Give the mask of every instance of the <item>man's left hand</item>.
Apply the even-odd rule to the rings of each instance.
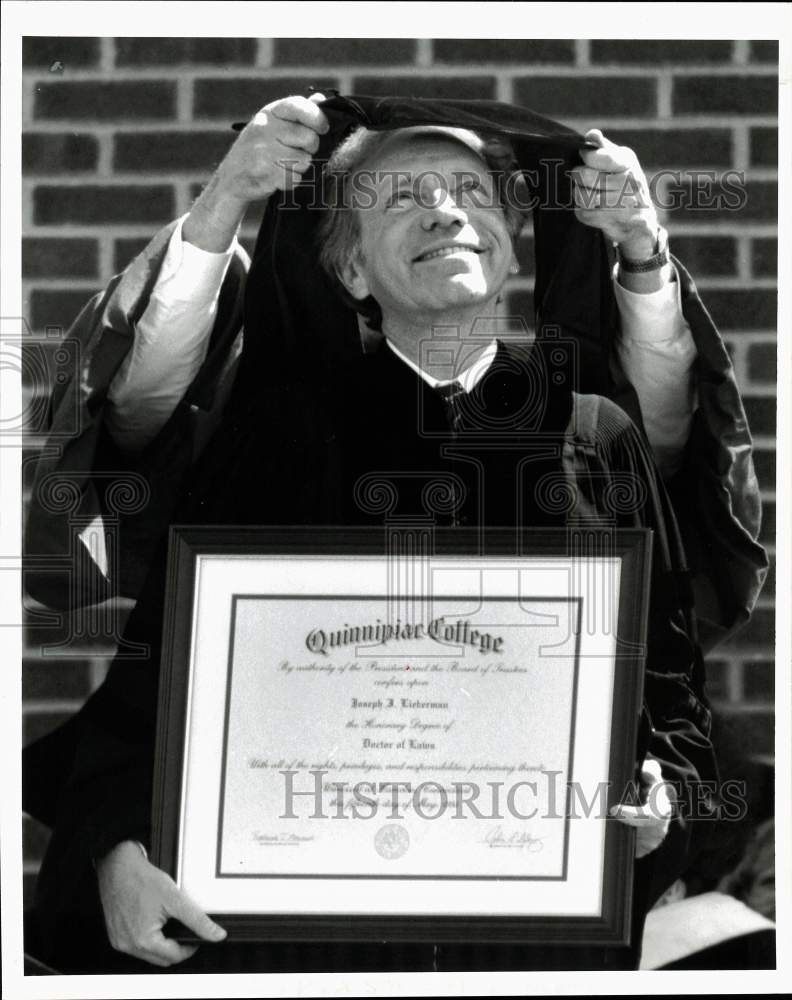
[[[673,813],[674,794],[672,786],[664,781],[659,763],[652,759],[645,759],[641,769],[641,795],[644,804],[639,806],[617,805],[611,811],[611,816],[619,821],[635,828],[637,832],[635,852],[637,858],[641,858],[660,846],[667,834]]]
[[[581,149],[581,156],[585,165],[571,170],[576,217],[585,224],[601,230],[605,235],[618,244],[624,257],[634,260],[648,259],[654,254],[659,224],[645,175],[633,150],[627,147],[617,145],[605,138],[600,130],[594,129],[586,132],[585,139],[598,145],[597,149]]]

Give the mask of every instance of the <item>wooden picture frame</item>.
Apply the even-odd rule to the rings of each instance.
[[[629,943],[634,832],[606,815],[635,777],[649,594],[651,532],[645,529],[584,531],[495,529],[176,527],[171,532],[155,768],[153,860],[237,939],[549,943],[618,945]]]

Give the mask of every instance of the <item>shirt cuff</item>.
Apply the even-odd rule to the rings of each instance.
[[[687,327],[682,317],[681,288],[676,269],[672,263],[672,280],[668,281],[658,291],[647,293],[638,293],[625,288],[618,282],[618,263],[613,270],[613,280],[614,292],[622,323],[622,332],[625,337],[637,342],[655,343],[671,339]]]
[[[178,305],[188,300],[195,309],[212,303],[225,275],[226,270],[237,245],[236,236],[225,252],[217,253],[207,251],[185,241],[183,237],[183,228],[187,213],[179,219],[170,239],[160,272],[156,288],[161,301]]]

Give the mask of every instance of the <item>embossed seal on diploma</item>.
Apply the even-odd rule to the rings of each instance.
[[[386,859],[397,859],[403,856],[409,848],[410,840],[409,835],[406,829],[396,824],[387,824],[379,829],[375,835],[374,842],[375,849],[380,856]]]

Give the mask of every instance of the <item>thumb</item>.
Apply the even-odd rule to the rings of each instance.
[[[585,140],[589,143],[595,144],[599,148],[603,148],[607,145],[613,145],[604,135],[601,130],[595,128],[587,131],[584,135]]]
[[[204,940],[216,942],[222,941],[227,935],[227,931],[215,922],[188,897],[183,893],[179,891],[177,896],[171,908],[171,915]]]
[[[642,762],[641,769],[641,776],[654,783],[663,781],[662,769],[659,762],[652,758],[647,758]]]
[[[586,142],[598,145],[595,149],[583,147],[580,152],[581,158],[586,166],[604,172],[623,172],[629,170],[636,170],[638,166],[637,158],[634,152],[627,147],[620,146],[606,138],[599,129],[591,129],[585,135]]]
[[[310,101],[318,104],[324,102],[327,98],[323,93],[317,92],[310,95],[308,99]]]

